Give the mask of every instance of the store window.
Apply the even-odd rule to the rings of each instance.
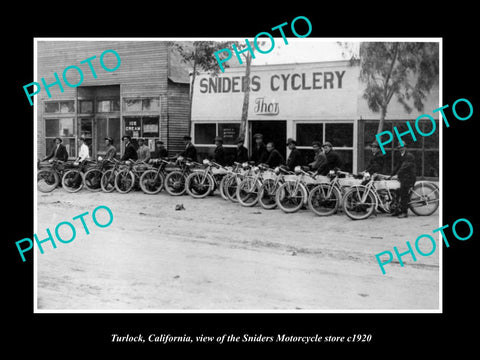
[[[313,141],[319,141],[323,143],[324,124],[320,123],[316,123],[314,124],[297,124],[296,133],[296,139],[298,146],[311,146]]]
[[[423,137],[417,133],[416,128],[414,131],[417,141],[414,142],[410,134],[407,134],[401,138],[407,143],[409,151],[414,155],[416,164],[416,173],[418,178],[438,178],[439,174],[439,134],[438,130],[439,124],[437,120],[435,126],[436,130],[431,136]],[[363,121],[364,141],[364,167],[367,164],[372,156],[370,145],[375,139],[375,136],[378,130],[378,120]],[[394,170],[398,160],[398,152],[394,147],[399,143],[397,138],[394,134],[394,140],[390,143],[385,145],[386,154],[384,155],[385,161],[384,173],[389,174]],[[391,131],[393,135],[395,125],[399,133],[406,132],[408,128],[405,121],[385,121],[383,131]],[[428,120],[422,120],[417,124],[423,133],[429,133],[432,129],[432,123]],[[410,121],[410,125],[414,128],[415,121]]]
[[[236,145],[236,140],[239,136],[240,126],[240,124],[231,124],[219,123],[218,126],[218,136],[222,136],[224,143],[224,145]]]
[[[132,143],[137,147],[137,142],[138,138],[145,138],[147,141],[146,146],[147,144],[152,152],[155,148],[155,141],[160,138],[159,125],[159,116],[125,116],[124,119],[124,134],[132,137]]]
[[[49,114],[61,114],[74,113],[75,111],[74,100],[70,100],[68,101],[45,101],[44,104],[44,113]]]
[[[93,113],[93,100],[80,100],[79,103],[79,113],[84,114],[89,114]]]
[[[160,110],[160,99],[157,97],[147,98],[124,98],[124,111],[129,112],[154,111],[156,112]]]
[[[304,157],[307,163],[312,162],[314,158],[314,152],[312,149],[312,141],[318,141],[322,144],[327,141],[331,142],[335,151],[338,153],[343,163],[342,170],[352,172],[353,166],[353,141],[354,123],[349,123],[323,122],[325,123],[300,123],[296,124],[296,135],[297,147]]]
[[[97,100],[96,104],[97,106],[96,112],[99,113],[104,113],[120,111],[120,101],[117,97],[116,99],[105,99]]]
[[[194,129],[194,143],[200,145],[214,145],[214,139],[217,135],[216,134],[216,128],[217,124],[195,124]]]
[[[45,123],[46,154],[49,154],[54,145],[54,138],[59,137],[63,140],[63,144],[66,146],[69,156],[72,157],[76,156],[75,140],[74,133],[74,118],[45,118]]]

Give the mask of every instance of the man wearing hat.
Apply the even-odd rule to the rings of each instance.
[[[53,162],[54,160],[58,160],[66,162],[68,159],[68,153],[65,146],[62,143],[62,139],[58,137],[54,139],[55,144],[51,151],[49,155],[43,158],[41,161],[49,160],[49,162]]]
[[[168,156],[168,152],[166,148],[164,146],[164,142],[160,140],[156,140],[155,145],[155,149],[153,153],[152,151],[151,158],[152,159],[167,158]]]
[[[105,159],[106,160],[111,160],[115,158],[116,154],[116,149],[114,145],[113,144],[113,138],[111,137],[105,137],[106,150]]]
[[[261,163],[265,163],[267,159],[268,155],[266,148],[263,142],[263,135],[258,133],[253,136],[255,143],[252,150],[252,154],[250,160],[254,162],[255,162],[256,165]]]
[[[186,134],[183,138],[185,146],[185,150],[179,154],[181,156],[188,159],[189,159],[193,161],[197,161],[197,152],[196,148],[191,142],[191,136],[187,135]]]
[[[371,174],[378,173],[382,173],[384,168],[384,159],[385,159],[380,150],[379,145],[377,141],[375,141],[371,144],[371,148],[373,156],[371,157],[367,166],[365,169],[365,172],[369,172]]]
[[[136,161],[138,158],[137,152],[135,148],[131,142],[131,137],[127,135],[122,136],[122,141],[124,141],[125,147],[125,149],[124,154],[120,160],[123,161],[131,160],[132,161]]]
[[[319,175],[326,175],[328,174],[330,170],[332,170],[336,168],[341,168],[342,164],[340,157],[332,148],[333,147],[331,143],[327,141],[322,146],[325,154],[326,160],[319,168],[317,171]]]
[[[224,166],[225,164],[225,151],[223,147],[223,138],[219,136],[218,136],[214,139],[216,147],[214,151],[214,162],[215,162],[220,165]]]
[[[287,141],[287,145],[290,150],[291,150],[287,160],[287,167],[292,171],[294,171],[295,167],[298,166],[302,166],[305,164],[305,160],[300,152],[296,147],[296,142],[294,139],[290,138]]]
[[[75,165],[77,165],[85,160],[89,158],[89,149],[85,142],[85,136],[84,138],[83,136],[79,138],[80,144],[80,148],[78,156],[76,160],[75,161]]]
[[[141,138],[139,138],[138,141],[139,147],[137,150],[137,154],[138,160],[146,162],[148,162],[150,158],[150,152],[149,148],[145,143],[145,139]]]
[[[240,163],[247,162],[248,160],[248,151],[246,147],[244,145],[244,138],[240,137],[236,139],[237,147],[235,154],[234,161]]]
[[[404,218],[408,217],[408,209],[409,191],[411,187],[413,187],[416,181],[416,172],[415,159],[412,153],[408,152],[406,148],[405,142],[403,146],[399,145],[395,148],[399,150],[400,155],[397,159],[397,164],[392,174],[391,178],[398,178],[400,184],[399,195],[400,199],[398,211],[393,213],[392,216],[398,215],[399,218]]]
[[[311,170],[315,171],[326,161],[326,157],[321,146],[321,143],[318,141],[313,141],[312,144],[312,148],[314,151],[314,161],[308,164]]]
[[[265,163],[271,168],[274,168],[281,165],[284,165],[284,159],[282,155],[280,153],[275,147],[273,142],[268,142],[266,146],[267,151],[269,155]]]

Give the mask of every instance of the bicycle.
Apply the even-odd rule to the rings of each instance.
[[[365,172],[364,177],[364,184],[352,187],[345,195],[343,204],[343,208],[347,216],[354,220],[361,220],[366,219],[372,214],[378,210],[382,212],[389,213],[396,211],[398,209],[399,199],[397,192],[400,188],[400,182],[396,180],[390,180],[389,176],[378,174],[371,175]],[[425,181],[419,181],[409,191],[409,199],[408,206],[410,210],[419,216],[427,216],[433,214],[437,209],[439,205],[439,189],[432,183]]]
[[[80,191],[84,186],[85,182],[84,175],[87,169],[91,168],[96,165],[94,161],[90,160],[85,160],[80,163],[73,163],[73,169],[67,171],[63,174],[62,181],[62,187],[67,191],[73,193]]]
[[[192,168],[197,167],[202,165],[200,163],[185,160],[183,157],[178,157],[174,163],[175,167],[170,169],[166,168],[165,170],[167,173],[164,186],[167,193],[172,196],[178,196],[182,195],[186,192],[185,181],[187,176],[192,172]]]
[[[139,161],[133,162],[128,160],[125,162],[126,166],[123,169],[119,170],[115,176],[114,184],[116,190],[120,193],[124,194],[129,192],[137,185],[142,174],[151,167],[143,161]]]
[[[307,204],[309,192],[318,182],[315,172],[307,171],[303,170],[300,166],[294,168],[295,175],[284,175],[284,183],[280,185],[276,192],[276,196],[275,198],[277,206],[283,211],[287,213],[292,213],[297,211]]]
[[[56,159],[44,164],[40,161],[37,162],[37,169],[39,170],[37,174],[37,189],[42,192],[47,193],[52,191],[59,185],[64,173],[66,169],[71,167],[71,163],[61,161]]]
[[[99,156],[98,160],[92,168],[88,170],[84,173],[84,187],[88,190],[93,192],[97,192],[102,190],[101,184],[101,180],[104,173],[107,170],[112,166],[112,162],[108,160],[104,160]]]
[[[164,187],[165,181],[165,167],[169,164],[171,164],[171,162],[164,159],[153,159],[149,161],[153,164],[153,166],[157,165],[155,169],[150,169],[145,171],[141,176],[139,182],[141,188],[144,193],[151,194],[156,194],[162,191]]]
[[[114,166],[110,168],[103,172],[101,179],[101,187],[102,191],[109,193],[114,191],[115,189],[115,179],[118,172],[125,167],[125,164],[119,160],[118,160],[114,158],[110,160],[106,160],[106,163],[111,164]]]
[[[284,182],[284,175],[291,175],[295,173],[289,171],[282,167],[277,167],[274,169],[267,169],[264,173],[262,177],[262,184],[260,190],[259,199],[258,201],[262,208],[268,210],[273,209],[277,207],[276,198],[276,193],[278,189]]]
[[[268,168],[268,165],[258,164],[260,165],[254,166],[250,169],[249,173],[245,175],[238,185],[236,191],[236,197],[239,203],[243,206],[247,207],[251,207],[257,204],[259,199],[260,191],[261,186],[262,172]]]
[[[251,163],[245,162],[241,164],[239,163],[234,163],[235,167],[232,170],[230,174],[228,174],[222,179],[223,185],[221,184],[222,189],[223,186],[225,198],[235,203],[238,202],[237,195],[236,197],[236,192],[238,185],[243,179],[245,176],[249,175],[252,167],[253,162]]]
[[[327,216],[337,212],[341,208],[343,196],[349,187],[356,185],[360,185],[363,177],[362,175],[356,175],[338,170],[331,170],[326,176],[318,175],[318,180],[320,184],[313,188],[310,192],[308,198],[308,206],[311,211],[320,216]]]
[[[204,198],[209,195],[213,193],[215,189],[219,187],[221,182],[222,177],[227,173],[226,169],[220,165],[212,161],[205,159],[202,163],[207,167],[203,170],[195,170],[186,178],[185,183],[185,187],[188,194],[195,198]]]

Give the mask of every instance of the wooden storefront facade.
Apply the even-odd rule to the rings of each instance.
[[[145,138],[149,147],[153,152],[155,140],[161,139],[172,155],[182,149],[181,138],[188,132],[189,86],[188,69],[178,61],[178,56],[172,56],[172,49],[168,42],[160,41],[55,41],[42,40],[37,42],[37,81],[44,77],[47,84],[51,84],[55,81],[54,72],[61,80],[63,69],[74,64],[83,70],[83,80],[78,87],[70,87],[63,84],[63,93],[57,84],[49,88],[51,98],[42,90],[37,96],[37,154],[40,158],[47,154],[53,146],[55,137],[61,137],[68,150],[70,159],[77,156],[80,136],[86,137],[90,150],[90,156],[95,158],[105,152],[104,138],[108,136],[113,137],[118,156],[122,155],[121,136],[130,135],[134,139]],[[118,69],[112,72],[104,71],[99,63],[99,55],[109,49],[116,51],[122,60]],[[91,61],[96,73],[95,79],[87,64],[81,64],[82,61],[93,56],[97,57]],[[79,75],[72,71],[68,75],[68,81],[73,84],[79,83]]]

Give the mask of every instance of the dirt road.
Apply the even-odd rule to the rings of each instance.
[[[408,254],[404,258],[405,266],[401,267],[397,260],[386,266],[386,275],[382,275],[374,255],[397,246],[401,252],[407,250],[405,241],[414,242],[418,235],[429,233],[439,225],[438,212],[429,217],[418,217],[412,214],[407,220],[381,215],[362,221],[352,221],[343,214],[322,218],[307,210],[288,215],[279,210],[264,210],[260,207],[246,208],[222,199],[219,195],[197,200],[188,196],[172,197],[167,194],[147,195],[138,191],[123,195],[118,193],[93,193],[83,190],[74,195],[58,189],[48,194],[38,193],[38,236],[43,240],[47,226],[53,231],[60,221],[70,221],[77,225],[77,237],[69,244],[57,243],[56,249],[45,243],[45,254],[36,251],[38,310],[76,309],[115,310],[161,310],[204,309],[264,310],[411,309],[439,309],[439,250],[429,257],[419,257],[415,263]],[[71,218],[101,205],[109,206],[114,215],[113,223],[104,229],[96,227],[89,216],[85,218],[91,234],[86,235],[79,221]],[[181,203],[186,210],[176,211],[175,205]]]

